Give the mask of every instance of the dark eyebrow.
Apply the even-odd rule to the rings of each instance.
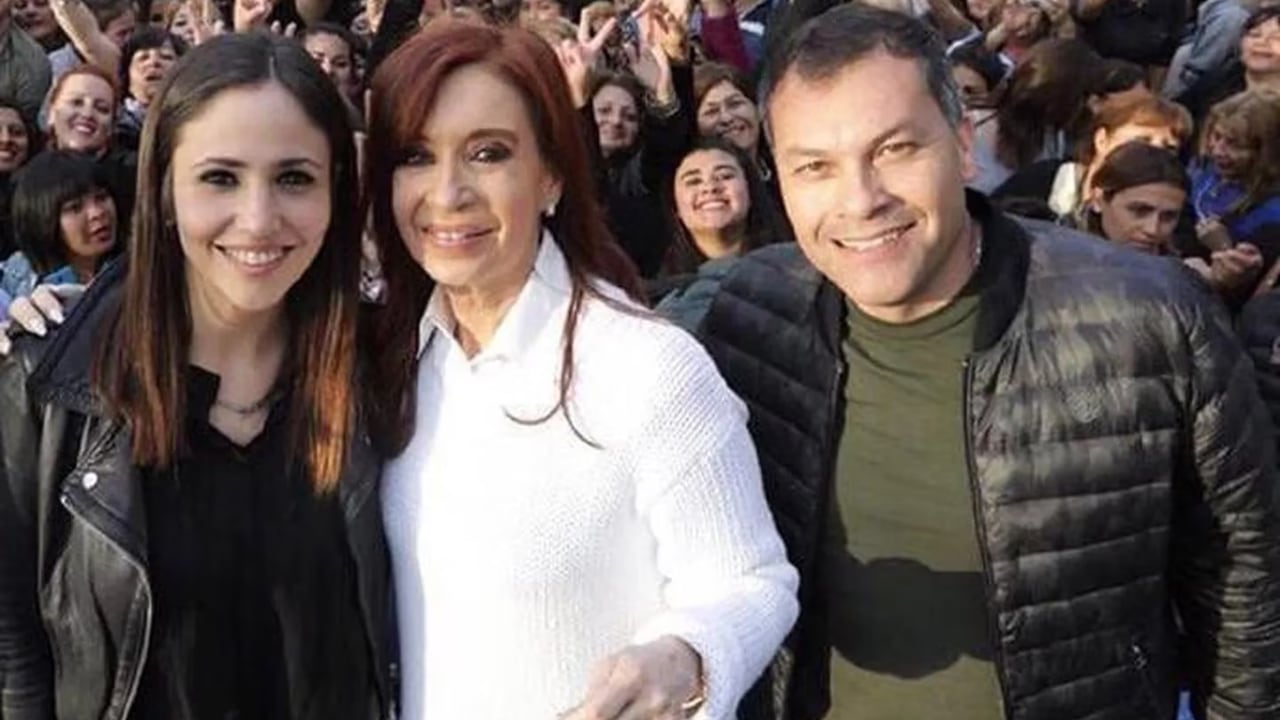
[[[871,141],[870,147],[876,148],[883,144],[887,139],[912,127],[910,120],[904,120],[877,134]],[[800,146],[792,146],[783,149],[779,155],[806,157],[823,157],[829,154],[828,151]]]
[[[511,130],[500,128],[482,128],[470,133],[469,138],[471,140],[492,138],[493,139],[503,140],[512,143],[518,143],[519,139],[518,134]]]
[[[196,167],[213,166],[241,169],[247,167],[247,163],[239,159],[220,157],[208,157],[200,159],[195,165]],[[307,166],[318,169],[322,166],[319,163],[309,158],[295,157],[282,160],[276,164],[282,168],[290,169]]]
[[[480,128],[469,133],[466,138],[466,142],[473,142],[477,140],[492,139],[504,141],[514,145],[519,145],[519,136],[515,131],[503,128]],[[428,147],[432,144],[432,139],[425,135],[419,135],[416,140],[411,141],[410,144]]]

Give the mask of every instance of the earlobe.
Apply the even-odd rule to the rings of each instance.
[[[554,180],[547,183],[544,188],[542,205],[543,209],[543,214],[549,217],[554,215],[562,197],[562,183],[558,180]]]
[[[1093,138],[1093,147],[1095,152],[1095,156],[1100,156],[1105,148],[1109,138],[1108,129],[1099,127],[1095,132]]]

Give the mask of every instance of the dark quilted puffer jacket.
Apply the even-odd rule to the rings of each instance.
[[[1280,288],[1274,288],[1252,300],[1244,307],[1238,322],[1238,331],[1247,352],[1254,363],[1261,395],[1270,413],[1273,423],[1273,429],[1280,430]],[[1280,454],[1280,432],[1276,433],[1277,449]]]
[[[1280,719],[1280,519],[1270,424],[1259,398],[1252,368],[1220,312],[1189,277],[1164,260],[1140,256],[1065,229],[1005,218],[974,196],[969,209],[984,227],[984,262],[998,263],[997,280],[981,301],[977,350],[966,364],[965,422],[969,468],[1005,713],[1010,720],[1169,720],[1175,716],[1178,684],[1190,687],[1204,718]],[[766,248],[743,259],[723,283],[698,331],[726,380],[748,404],[769,500],[793,562],[801,571],[802,617],[772,677],[775,697],[757,691],[739,709],[743,717],[766,717],[785,704],[789,720],[812,720],[826,712],[829,646],[824,637],[822,600],[814,591],[815,556],[832,487],[834,455],[841,429],[843,299],[791,245]]]

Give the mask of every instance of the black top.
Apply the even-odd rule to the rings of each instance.
[[[1228,63],[1204,75],[1175,100],[1187,108],[1194,120],[1197,132],[1203,129],[1204,122],[1213,106],[1226,99],[1247,89],[1244,67],[1237,58]]]
[[[1179,45],[1187,18],[1186,3],[1181,0],[1109,0],[1097,17],[1090,20],[1079,20],[1079,37],[1105,58],[1118,58],[1142,65],[1167,65]],[[1077,0],[1072,0],[1071,7],[1077,7]]]
[[[315,497],[296,464],[287,461],[287,400],[276,403],[262,433],[245,447],[237,446],[209,425],[207,418],[219,386],[218,376],[192,366],[188,386],[188,453],[171,471],[144,473],[143,488],[147,519],[148,566],[156,607],[149,651],[133,718],[148,720],[252,720],[258,718],[372,718],[367,702],[376,695],[358,597],[355,567],[347,544],[344,520],[336,495]]]

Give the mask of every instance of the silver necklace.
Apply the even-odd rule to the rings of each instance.
[[[980,227],[972,227],[971,232],[974,237],[974,248],[972,254],[972,268],[976,271],[979,267],[981,262],[983,250],[983,241]]]
[[[238,415],[245,416],[254,415],[270,407],[276,400],[280,394],[278,390],[272,390],[259,400],[249,405],[239,405],[219,399],[215,399],[213,404],[216,406]]]

